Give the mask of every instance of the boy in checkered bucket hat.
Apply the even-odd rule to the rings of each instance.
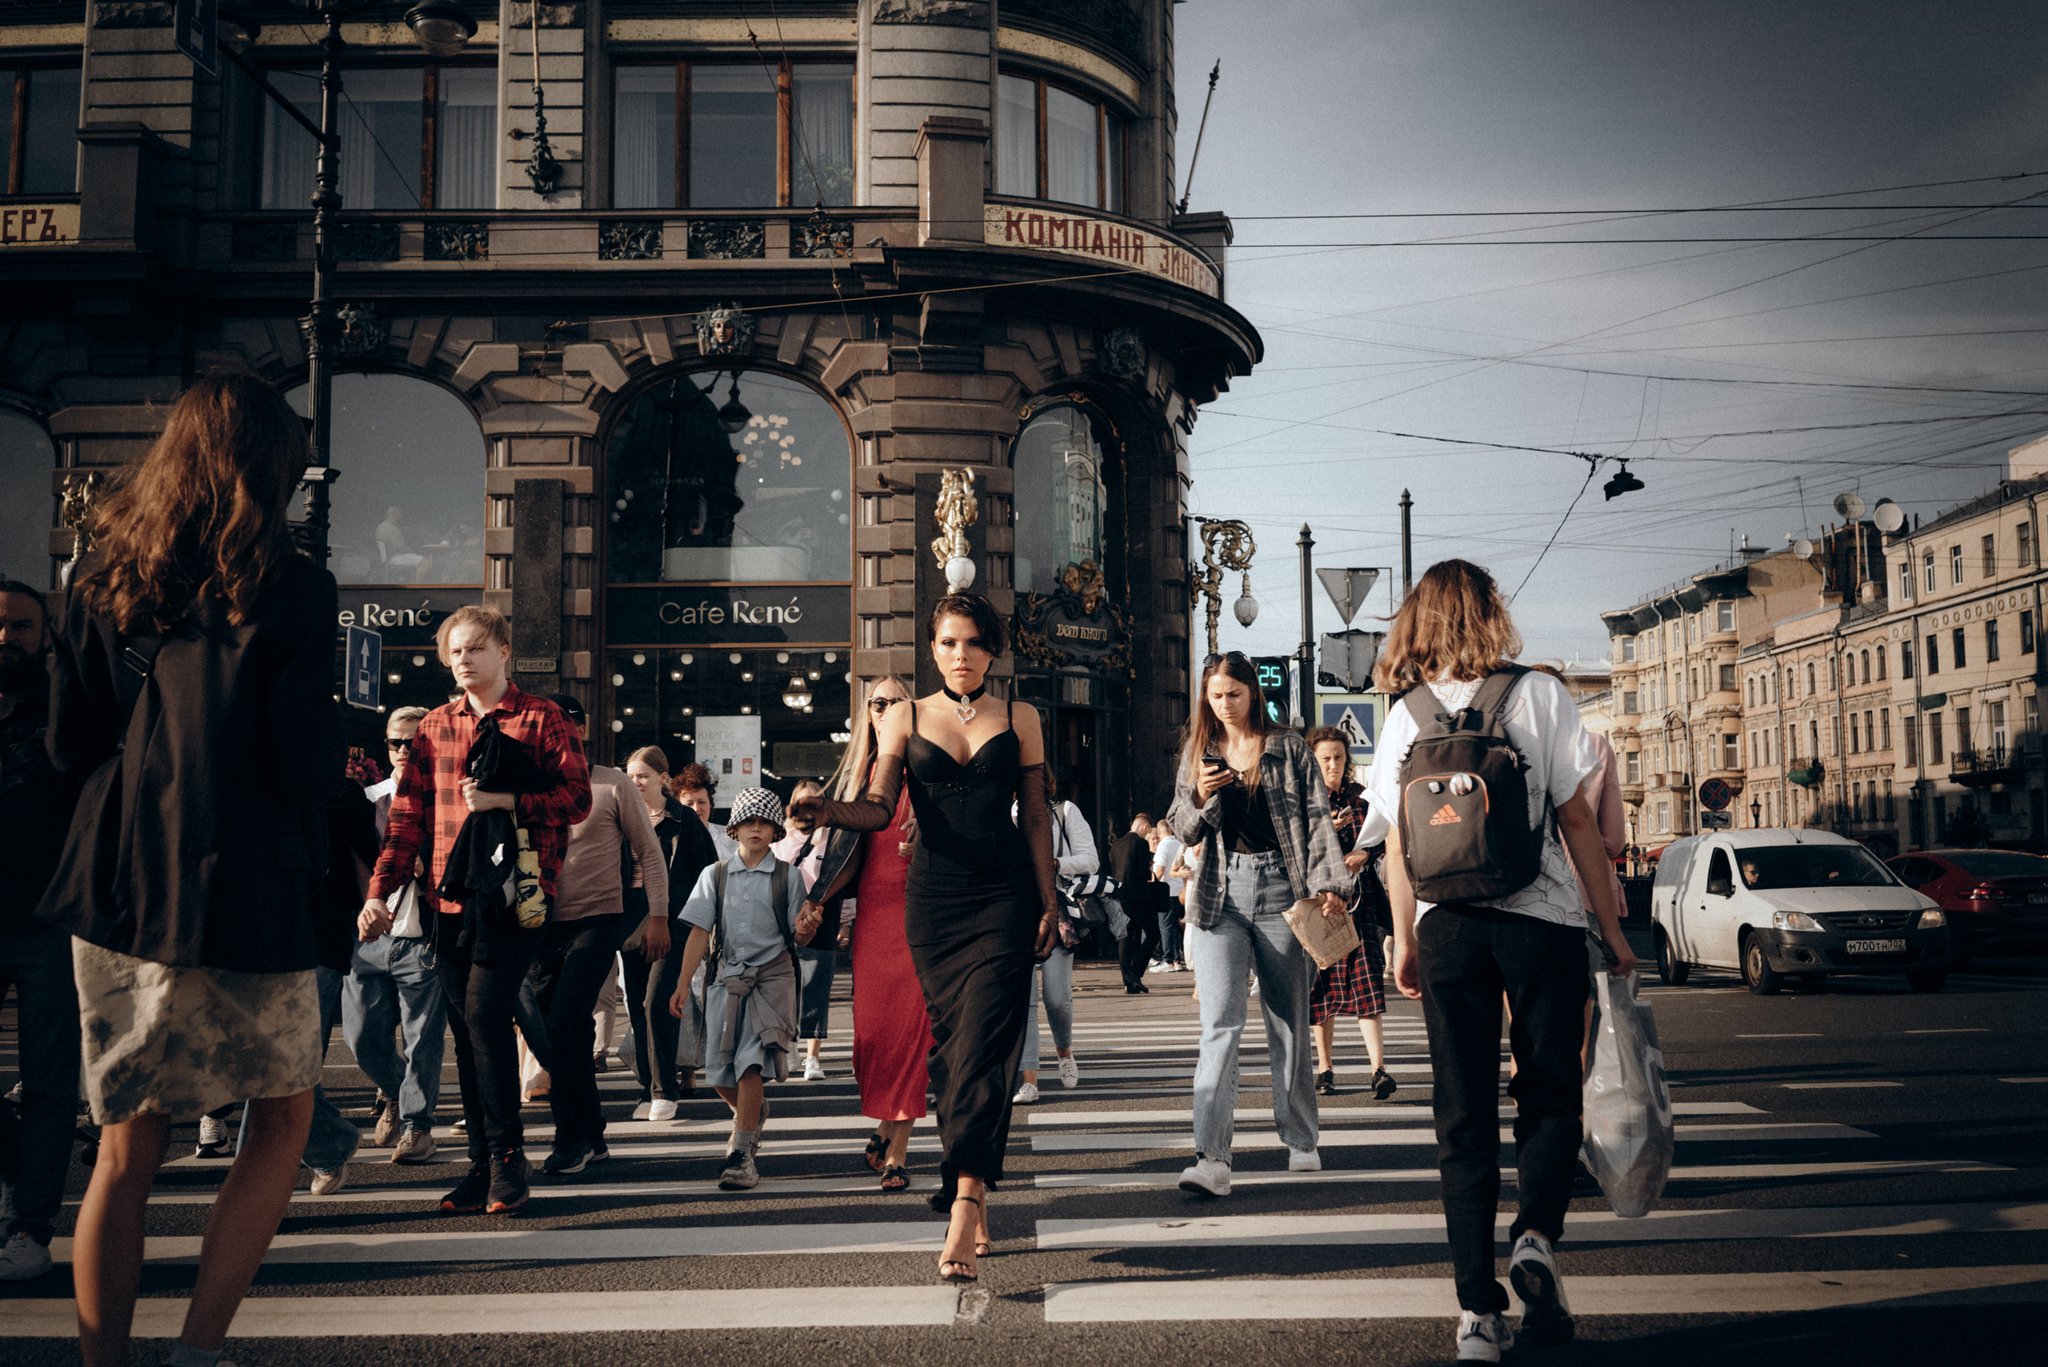
[[[798,974],[794,955],[800,923],[803,941],[816,931],[817,918],[805,903],[802,876],[769,848],[785,832],[782,800],[765,788],[749,788],[737,794],[730,805],[727,832],[737,847],[729,857],[704,868],[680,916],[691,926],[671,1011],[681,1016],[699,963],[709,961],[705,979],[705,1079],[733,1110],[734,1127],[720,1176],[721,1189],[748,1190],[759,1183],[754,1154],[769,1110],[762,1096],[766,1076],[785,1081],[798,1022]]]

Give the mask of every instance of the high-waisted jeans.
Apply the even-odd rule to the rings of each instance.
[[[1060,1051],[1070,1051],[1073,1019],[1073,994],[1074,950],[1059,947],[1034,971],[1029,1022],[1024,1032],[1021,1068],[1028,1071],[1037,1071],[1040,1060],[1040,1043],[1038,1025],[1038,1010],[1042,1000],[1056,1049]]]

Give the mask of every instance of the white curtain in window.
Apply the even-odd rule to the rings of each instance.
[[[1003,75],[999,78],[998,118],[996,157],[996,190],[999,194],[1031,198],[1037,198],[1037,143],[1036,82],[1022,77]]]
[[[312,192],[317,148],[313,136],[266,97],[262,101],[262,138],[259,206],[266,209],[306,209]],[[317,72],[273,71],[268,74],[272,85],[317,124],[319,119],[320,97]]]
[[[496,207],[494,177],[497,100],[497,81],[495,68],[442,68],[438,78],[435,207],[441,209],[486,209]]]
[[[345,210],[398,210],[418,208],[423,74],[419,67],[354,69],[344,72],[339,124],[341,141],[339,186]],[[264,146],[261,179],[263,208],[305,209],[313,187],[316,153],[314,139],[305,129],[266,101]],[[319,121],[320,93],[318,72],[271,72],[272,83],[312,120]]]
[[[674,171],[676,74],[673,65],[654,67],[622,67],[616,70],[613,151],[613,207],[625,209],[675,207],[675,175]]]
[[[822,200],[825,205],[844,206],[853,203],[854,177],[853,159],[854,67],[850,64],[813,64],[793,67],[793,90],[796,127],[792,128],[792,205],[806,208]]]
[[[1057,201],[1099,207],[1097,106],[1059,88],[1046,88],[1047,198]]]

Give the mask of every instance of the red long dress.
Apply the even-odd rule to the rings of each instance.
[[[889,828],[864,835],[863,863],[855,891],[857,910],[850,938],[854,982],[852,1067],[860,1089],[862,1114],[877,1120],[918,1119],[927,1114],[927,1055],[933,1043],[923,992],[913,966],[905,935],[904,910],[909,861],[899,853],[911,804],[906,784]]]

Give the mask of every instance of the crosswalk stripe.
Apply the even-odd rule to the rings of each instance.
[[[1134,1124],[1181,1121],[1192,1124],[1191,1109],[1143,1110],[1034,1111],[1026,1122],[1033,1126],[1060,1126]],[[1431,1116],[1429,1106],[1415,1103],[1381,1103],[1369,1108],[1361,1105],[1319,1107],[1321,1120],[1364,1121],[1413,1121]],[[1675,1115],[1753,1115],[1766,1113],[1742,1102],[1675,1102],[1672,1108]],[[1238,1108],[1232,1113],[1236,1121],[1270,1121],[1275,1117],[1272,1108]]]
[[[2008,1167],[1967,1160],[1944,1161],[1883,1160],[1859,1162],[1673,1166],[1667,1182],[1706,1181],[1724,1182],[1852,1176],[1886,1176],[2013,1171]],[[1375,1182],[1388,1183],[1413,1182],[1438,1183],[1440,1171],[1432,1166],[1394,1169],[1328,1169],[1312,1173],[1277,1172],[1233,1173],[1232,1186]],[[1177,1188],[1178,1172],[1106,1172],[1042,1174],[1035,1179],[1036,1186],[1051,1189],[1110,1187]],[[1512,1186],[1519,1180],[1515,1168],[1500,1169],[1501,1182]]]
[[[1944,1205],[1687,1210],[1654,1210],[1644,1217],[1626,1220],[1610,1211],[1574,1211],[1566,1215],[1565,1238],[1570,1244],[1660,1242],[1830,1237],[1899,1237],[1908,1235],[2048,1230],[2048,1204],[1955,1203]],[[1167,1247],[1446,1244],[1444,1218],[1440,1212],[1217,1216],[1158,1221],[1103,1219],[1047,1219],[1036,1221],[1039,1250],[1121,1247]],[[1498,1215],[1497,1236],[1504,1241],[1515,1217],[1506,1211]]]
[[[2048,1304],[2048,1265],[1815,1271],[1654,1276],[1573,1276],[1569,1282],[1571,1310],[1577,1316],[1791,1313],[1853,1307],[1910,1306],[1916,1308]],[[1045,1288],[1045,1319],[1050,1323],[1169,1321],[1442,1318],[1458,1304],[1451,1280],[1406,1278],[1299,1280],[1145,1280],[1138,1295],[1129,1281],[1051,1284]]]
[[[952,1324],[958,1311],[959,1291],[947,1286],[858,1286],[771,1289],[322,1297],[298,1298],[256,1296],[242,1302],[229,1332],[231,1339],[387,1336],[397,1338],[482,1334],[531,1336],[623,1331],[752,1330],[764,1327],[885,1327]],[[0,1338],[74,1338],[78,1332],[74,1300],[11,1300],[0,1322]],[[173,1338],[181,1332],[189,1300],[144,1297],[135,1304],[134,1332],[137,1338]]]
[[[1876,1134],[1832,1122],[1811,1124],[1679,1125],[1675,1127],[1678,1142],[1709,1143],[1838,1139],[1875,1139]],[[1139,1131],[1097,1134],[1033,1134],[1030,1141],[1034,1153],[1128,1150],[1192,1149],[1195,1141],[1191,1132]],[[1344,1130],[1319,1129],[1318,1145],[1327,1148],[1436,1145],[1434,1129]],[[1253,1131],[1234,1134],[1232,1149],[1280,1147],[1283,1143],[1275,1131]],[[1499,1131],[1501,1143],[1512,1143],[1512,1128],[1504,1127]]]
[[[1828,1081],[1785,1083],[1779,1085],[1788,1090],[1836,1090],[1878,1088],[1896,1088],[1905,1086],[1903,1082],[1880,1080],[1837,1080]]]
[[[779,1178],[763,1176],[759,1186],[748,1191],[726,1192],[713,1180],[628,1183],[608,1183],[574,1180],[537,1182],[530,1189],[530,1201],[656,1197],[676,1202],[715,1199],[762,1197],[874,1195],[880,1197],[902,1194],[880,1192],[878,1174],[863,1177]],[[303,1188],[294,1192],[292,1206],[307,1207],[334,1204],[413,1204],[436,1208],[444,1185],[453,1184],[457,1170],[451,1167],[445,1183],[351,1187],[329,1196],[315,1196]],[[212,1205],[219,1193],[211,1189],[203,1191],[154,1191],[149,1205]],[[939,1189],[939,1178],[928,1173],[911,1177],[909,1192],[927,1192]],[[65,1204],[77,1206],[79,1198],[72,1196]]]

